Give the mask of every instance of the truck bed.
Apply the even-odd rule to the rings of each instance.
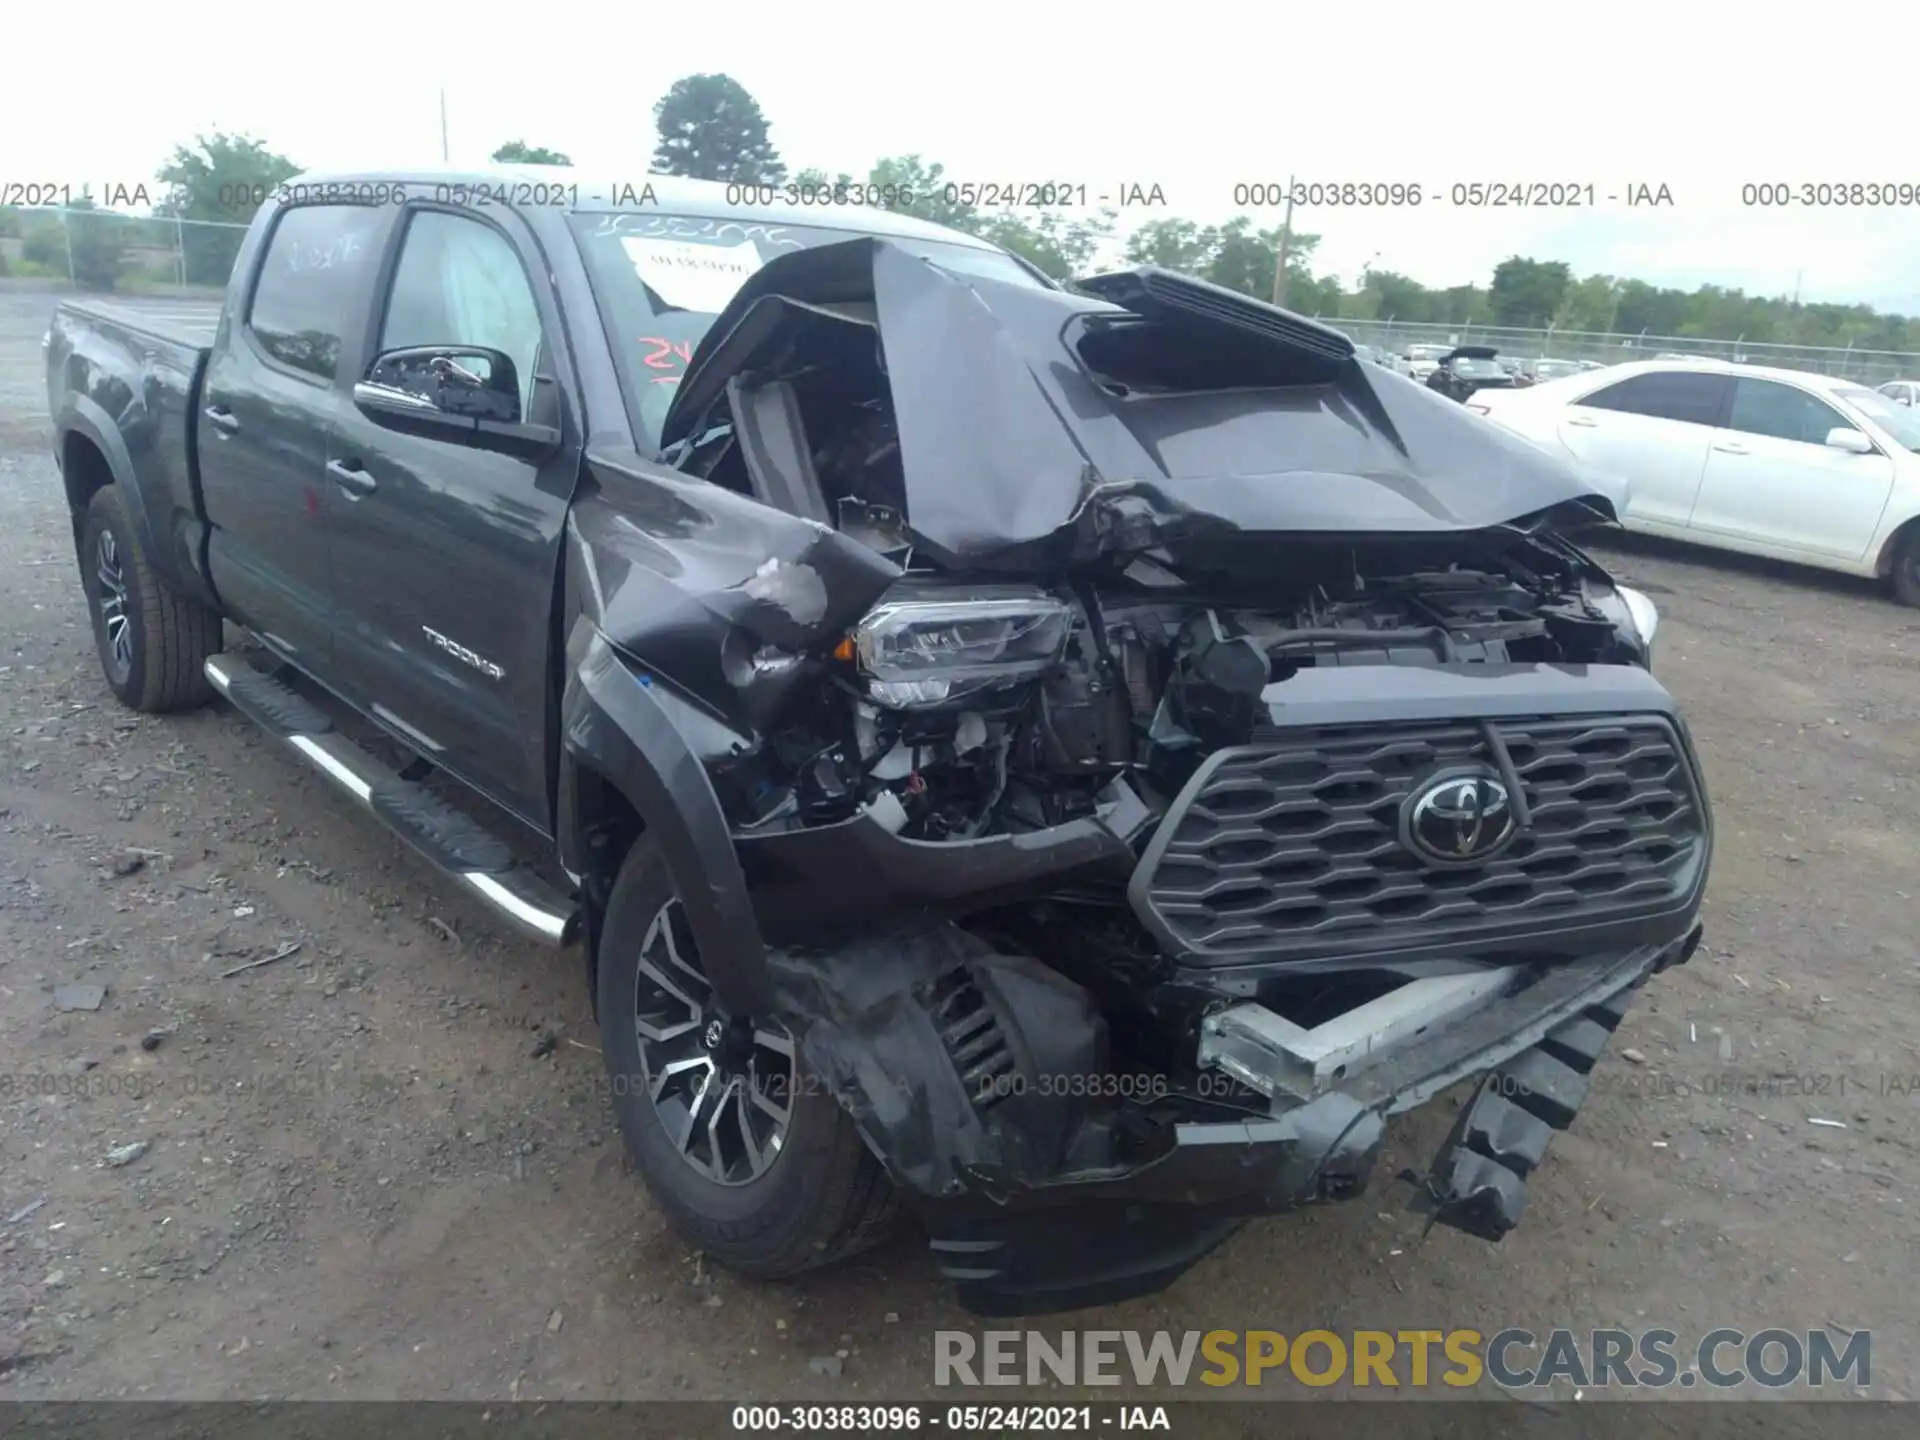
[[[216,599],[199,572],[199,557],[206,530],[195,465],[200,392],[222,308],[220,301],[122,297],[64,299],[55,310],[46,340],[49,411],[64,439],[58,452],[71,495],[85,495],[100,478],[115,478],[153,573],[171,592],[214,604]]]
[[[138,333],[185,347],[203,349],[212,345],[223,303],[216,299],[199,300],[150,297],[116,297],[109,299],[71,299],[63,301],[61,308],[96,318]]]

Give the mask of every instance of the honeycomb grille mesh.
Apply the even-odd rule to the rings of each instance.
[[[1186,808],[1167,815],[1170,836],[1139,893],[1143,905],[1191,960],[1218,963],[1334,951],[1345,954],[1403,949],[1414,942],[1453,942],[1548,925],[1585,925],[1665,910],[1685,897],[1707,832],[1697,784],[1673,725],[1658,714],[1498,722],[1496,728],[1520,777],[1533,826],[1492,859],[1473,865],[1433,866],[1401,842],[1400,817],[1406,799],[1429,775],[1452,765],[1495,762],[1480,722],[1453,721],[1263,732],[1255,744],[1222,753]]]

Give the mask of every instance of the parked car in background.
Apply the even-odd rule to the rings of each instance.
[[[1623,521],[1626,528],[1888,580],[1901,603],[1920,607],[1920,411],[1858,383],[1804,372],[1723,361],[1636,362],[1544,383],[1523,391],[1479,391],[1468,405],[1532,441],[1626,481],[1631,490]]]
[[[1408,368],[1406,372],[1411,378],[1424,382],[1438,366],[1441,361],[1455,347],[1442,344],[1410,344],[1403,353]]]
[[[1460,346],[1448,352],[1426,378],[1426,386],[1457,401],[1462,401],[1484,389],[1513,388],[1516,377],[1501,364],[1493,347],[1483,346]]]
[[[1878,387],[1878,393],[1902,406],[1911,407],[1920,401],[1920,381],[1908,380],[1898,380],[1889,382]]]
[[[1548,358],[1543,357],[1523,362],[1522,372],[1528,384],[1537,384],[1579,373],[1591,363]]]

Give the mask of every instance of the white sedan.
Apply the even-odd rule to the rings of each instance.
[[[1457,347],[1450,344],[1412,344],[1407,346],[1403,354],[1406,365],[1405,373],[1414,379],[1424,383],[1437,367],[1442,359]]]
[[[1901,406],[1867,386],[1810,373],[1709,360],[1652,361],[1619,365],[1519,389],[1477,392],[1467,406],[1536,443],[1625,482],[1630,496],[1622,520],[1628,529],[1889,580],[1900,602],[1920,607],[1920,409]]]

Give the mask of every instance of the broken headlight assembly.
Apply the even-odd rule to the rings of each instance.
[[[1654,661],[1654,644],[1660,618],[1657,606],[1645,593],[1624,585],[1611,584],[1586,591],[1586,597],[1590,605],[1601,613],[1624,641],[1631,645],[1636,642],[1644,660],[1645,667],[1651,672]]]
[[[1632,627],[1640,639],[1646,655],[1647,669],[1652,670],[1655,638],[1659,622],[1659,611],[1652,599],[1639,590],[1620,585],[1616,591],[1626,611]]]
[[[1041,588],[1012,585],[957,586],[913,583],[894,586],[860,622],[840,653],[857,663],[872,702],[890,709],[931,709],[1037,677],[1061,661],[1074,617],[1070,606]]]

